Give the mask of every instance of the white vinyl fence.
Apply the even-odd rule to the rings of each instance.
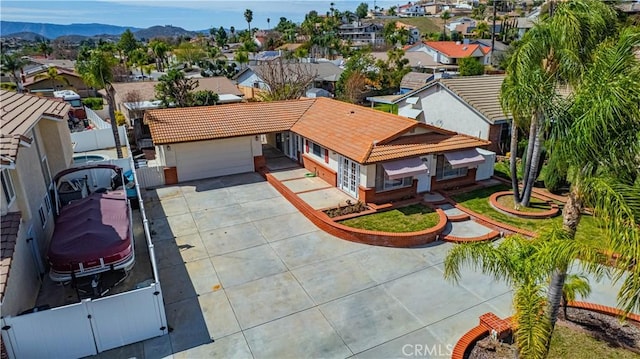
[[[113,137],[111,127],[103,129],[97,129],[71,133],[71,140],[74,144],[74,152],[80,152],[91,151],[96,149],[111,148],[116,146]],[[126,130],[124,126],[118,127],[121,144],[124,146],[127,142]]]
[[[141,167],[136,170],[138,179],[140,182],[140,188],[150,188],[165,185],[164,173],[163,168],[158,166],[154,166],[152,167]]]
[[[95,354],[111,349],[167,333],[166,322],[160,289],[158,283],[152,283],[148,287],[93,300],[87,299],[79,303],[15,317],[2,318],[3,337],[11,358],[77,358]]]
[[[97,129],[111,129],[111,124],[103,120],[102,119],[96,112],[91,109],[87,107],[85,107],[85,111],[88,119],[92,122]]]

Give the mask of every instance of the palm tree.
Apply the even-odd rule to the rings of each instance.
[[[48,57],[53,51],[52,47],[50,45],[46,40],[43,40],[38,42],[37,47],[38,52],[43,54],[42,55],[46,58],[48,58]]]
[[[640,44],[640,31],[636,28],[624,28],[616,40],[609,40],[599,45],[593,55],[593,61],[584,73],[583,80],[576,88],[574,98],[564,117],[558,119],[551,140],[558,149],[551,155],[561,157],[569,166],[569,179],[571,186],[568,200],[563,209],[563,229],[566,233],[566,240],[557,248],[559,252],[581,247],[581,242],[573,240],[585,206],[592,208],[594,216],[603,220],[605,235],[602,241],[610,251],[619,254],[612,281],[623,281],[618,297],[618,305],[626,312],[640,309],[640,267],[637,263],[640,234],[640,144],[637,137],[640,132],[640,87],[636,81],[640,76],[640,62],[635,56],[634,51]],[[566,280],[567,263],[560,263],[553,274],[548,299],[547,314],[554,326],[562,298],[562,288]],[[601,269],[585,260],[589,269],[596,271]],[[555,14],[562,12],[562,6],[558,5]]]
[[[233,38],[234,40],[232,41],[231,40],[230,38],[230,42],[231,42],[235,42],[235,28],[236,27],[232,26],[230,28],[231,38]]]
[[[479,22],[477,26],[473,31],[476,37],[483,39],[489,36],[490,30],[488,25],[486,22],[482,21],[483,22]]]
[[[445,10],[440,16],[443,21],[443,39],[446,40],[446,29],[447,21],[452,18],[452,17],[451,13],[447,10]]]
[[[76,63],[76,70],[82,77],[86,84],[96,89],[105,89],[107,94],[107,100],[109,107],[109,114],[111,121],[111,126],[118,158],[123,158],[123,156],[115,113],[115,96],[112,84],[113,78],[113,68],[117,65],[118,61],[111,53],[96,49],[91,52],[88,58],[80,60]]]
[[[505,238],[497,247],[492,243],[472,243],[458,245],[451,249],[445,260],[444,277],[455,282],[460,279],[462,266],[469,265],[475,271],[479,271],[492,277],[497,281],[505,281],[513,290],[513,304],[515,312],[512,319],[515,325],[514,335],[518,349],[519,356],[526,358],[543,358],[547,352],[547,339],[550,335],[550,329],[549,321],[544,318],[545,292],[550,271],[553,267],[546,253],[549,247],[547,241],[539,239],[532,240],[518,236],[512,236]]]
[[[249,60],[248,53],[245,51],[238,51],[235,53],[234,60],[237,62],[243,67],[243,64],[245,64],[249,62]]]
[[[65,77],[61,75],[55,67],[49,67],[46,72],[41,73],[36,75],[33,79],[38,80],[42,79],[49,80],[51,83],[52,88],[55,92],[56,89],[55,82],[63,82],[66,86],[70,86],[69,80]]]
[[[251,27],[251,23],[253,19],[253,14],[252,10],[248,9],[246,9],[244,13],[244,17],[248,24],[248,29],[250,37],[252,37]]]
[[[12,54],[10,55],[6,54],[2,54],[0,58],[0,66],[2,71],[4,72],[16,83],[18,92],[22,92],[23,88],[21,78],[21,76],[16,73],[23,70],[22,69],[25,64],[25,61],[17,54]]]
[[[617,15],[611,6],[597,0],[573,0],[559,3],[553,17],[544,18],[526,33],[507,65],[507,76],[502,86],[501,99],[505,113],[512,113],[511,168],[515,207],[529,205],[533,185],[538,175],[538,164],[545,136],[548,132],[551,118],[558,115],[558,103],[560,99],[556,91],[559,86],[568,84],[576,87],[590,61],[590,57],[597,45],[614,32]],[[529,139],[525,157],[522,195],[520,194],[516,171],[516,162],[518,131],[529,127]]]
[[[589,296],[591,292],[591,288],[587,279],[584,275],[572,274],[568,274],[564,285],[562,291],[562,303],[564,315],[565,320],[568,320],[568,316],[567,311],[568,303],[575,301],[579,294],[582,298]]]
[[[156,66],[156,70],[160,72],[164,71],[164,66],[166,59],[167,53],[170,49],[169,45],[165,42],[160,40],[153,40],[149,45],[152,51],[155,58]]]
[[[268,28],[269,31],[270,29],[270,18],[267,18]]]

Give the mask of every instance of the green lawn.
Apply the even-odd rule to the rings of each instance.
[[[531,213],[548,211],[552,208],[545,200],[537,199],[539,198],[532,197],[530,201],[530,207],[521,207],[519,210],[522,212],[527,212]],[[514,208],[514,200],[512,195],[508,195],[506,196],[502,196],[497,199],[497,202],[501,205],[507,208]]]
[[[452,196],[454,200],[464,207],[503,223],[515,226],[519,228],[531,231],[536,232],[555,223],[562,224],[562,215],[548,219],[529,219],[521,218],[505,214],[494,209],[489,203],[489,198],[491,194],[500,191],[511,190],[510,186],[503,184],[495,186],[476,190]],[[583,215],[576,235],[577,239],[591,242],[596,246],[600,246],[602,231],[593,217],[587,215]]]
[[[377,213],[362,216],[339,222],[350,227],[369,230],[381,231],[398,233],[403,232],[411,232],[423,230],[433,227],[439,222],[439,217],[437,213],[430,208],[423,205],[417,204]]]
[[[639,358],[638,354],[632,352],[618,347],[612,347],[606,342],[597,340],[590,335],[581,331],[573,330],[563,326],[556,326],[552,338],[550,349],[548,356],[549,359],[572,359],[595,358],[608,359],[624,359]]]

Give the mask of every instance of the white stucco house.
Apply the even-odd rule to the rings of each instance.
[[[509,151],[511,124],[511,117],[502,111],[499,97],[501,85],[504,80],[504,75],[485,75],[481,76],[458,77],[446,79],[442,78],[431,82],[418,89],[399,96],[390,97],[372,97],[367,99],[375,103],[393,104],[398,106],[398,115],[414,119],[420,122],[483,139],[492,143],[486,148],[501,155]]]
[[[225,106],[150,110],[145,115],[145,122],[149,125],[160,165],[173,171],[167,178],[174,178],[176,182],[181,182],[245,172],[257,171],[264,167],[266,160],[262,152],[262,137],[267,137],[267,143],[335,187],[364,202],[383,202],[437,189],[466,185],[491,176],[493,172],[493,158],[481,149],[490,142],[474,137],[461,134],[395,115],[326,98],[315,98],[286,101],[233,104]]]

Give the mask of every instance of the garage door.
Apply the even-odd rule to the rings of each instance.
[[[176,152],[176,158],[178,177],[179,182],[193,180],[254,171],[253,158],[250,137],[241,137],[239,138],[225,139],[210,141],[183,143],[172,146]]]

